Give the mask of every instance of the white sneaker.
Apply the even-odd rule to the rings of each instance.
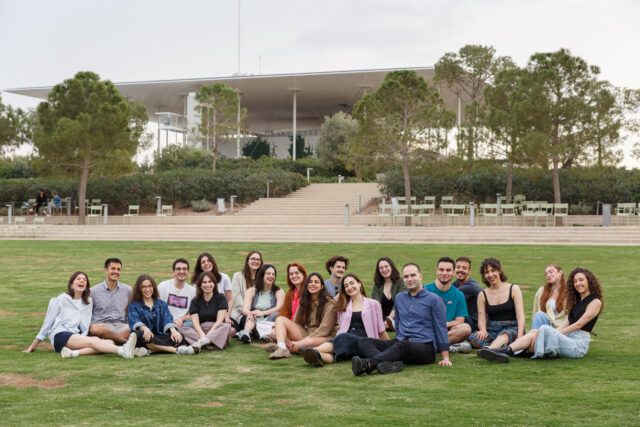
[[[129,337],[129,338],[125,344],[123,344],[122,349],[123,349],[122,353],[122,357],[126,359],[131,359],[134,357],[137,339],[137,335],[136,334],[132,332]]]
[[[149,356],[151,355],[151,351],[144,347],[136,347],[134,351],[134,355],[138,357],[142,357]]]
[[[472,348],[469,342],[465,341],[463,341],[463,342],[450,345],[449,352],[452,354],[463,354],[470,353]]]
[[[207,345],[211,344],[211,342],[209,338],[207,337],[206,337],[199,339],[197,342],[198,347],[206,346]]]
[[[63,347],[60,353],[62,359],[68,359],[73,357],[72,350],[66,347]]]
[[[180,355],[194,355],[199,353],[200,349],[199,347],[189,346],[184,346],[184,345],[178,347],[176,353]]]

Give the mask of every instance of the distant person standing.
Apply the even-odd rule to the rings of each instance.
[[[325,280],[324,284],[327,291],[333,298],[338,294],[339,290],[339,286],[342,279],[348,266],[348,259],[344,257],[339,255],[336,255],[327,260],[326,264],[325,264],[327,272],[331,275],[329,279]]]

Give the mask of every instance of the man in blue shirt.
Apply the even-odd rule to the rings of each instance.
[[[352,372],[357,376],[377,370],[382,374],[398,372],[403,369],[403,363],[416,364],[429,364],[435,361],[437,352],[441,353],[442,360],[438,364],[442,366],[452,366],[449,357],[449,344],[447,336],[446,319],[446,309],[442,299],[424,289],[422,285],[422,277],[419,266],[413,263],[408,263],[403,268],[403,278],[408,291],[400,293],[396,296],[395,302],[396,326],[396,339],[390,340],[382,340],[370,338],[365,338],[360,341],[359,348],[365,358],[355,356],[352,360]]]
[[[463,352],[467,353],[471,351],[471,345],[465,341],[471,333],[471,327],[464,321],[468,314],[464,294],[456,288],[452,286],[451,281],[453,277],[455,262],[450,257],[443,257],[438,260],[436,273],[438,278],[435,281],[425,285],[425,289],[442,298],[446,305],[448,337],[449,342],[453,344],[461,343],[463,345],[453,346],[449,350],[453,353]]]

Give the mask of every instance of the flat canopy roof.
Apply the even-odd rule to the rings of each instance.
[[[114,83],[125,98],[141,102],[147,109],[150,121],[156,121],[155,112],[170,112],[186,116],[186,98],[189,93],[198,91],[201,86],[218,82],[222,82],[241,92],[241,104],[249,111],[246,123],[249,130],[260,133],[273,131],[290,130],[292,126],[293,96],[291,92],[296,91],[297,117],[298,129],[318,129],[325,117],[331,115],[338,111],[350,112],[353,106],[363,94],[377,89],[388,72],[403,69],[414,70],[428,81],[432,80],[434,73],[433,67],[384,69],[290,74],[260,75],[245,75],[225,77]],[[13,88],[6,91],[16,94],[45,99],[52,87]],[[444,87],[441,92],[447,107],[456,111],[458,103],[457,94]]]

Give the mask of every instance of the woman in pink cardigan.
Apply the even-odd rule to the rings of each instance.
[[[382,311],[380,303],[374,299],[367,298],[361,280],[353,272],[345,275],[339,288],[338,300],[335,309],[338,314],[338,321],[339,327],[338,334],[330,340],[314,348],[308,347],[300,347],[300,353],[304,356],[304,360],[313,366],[320,367],[327,363],[332,363],[343,360],[349,360],[354,356],[360,355],[358,345],[361,339],[367,337],[387,340],[389,339],[382,316]]]

